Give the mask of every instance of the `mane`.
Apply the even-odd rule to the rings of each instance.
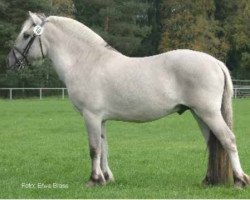
[[[70,18],[54,16],[51,16],[47,18],[48,20],[49,21],[58,26],[64,31],[71,34],[72,36],[76,37],[81,40],[83,40],[88,43],[93,45],[94,44],[101,45],[105,47],[108,46],[107,42],[101,37],[89,28],[83,24],[75,20]]]

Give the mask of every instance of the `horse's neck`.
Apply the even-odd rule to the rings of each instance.
[[[66,32],[64,32],[59,28],[58,28],[52,24],[49,26],[50,30],[46,37],[48,46],[48,56],[51,60],[59,76],[64,83],[67,84],[67,80],[70,75],[76,67],[86,68],[89,67],[89,63],[91,63],[99,58],[103,52],[103,49],[99,47],[83,41],[76,37],[71,37],[71,35]]]

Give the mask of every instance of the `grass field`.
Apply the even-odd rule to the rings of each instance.
[[[90,169],[90,164],[87,141],[87,136],[82,119],[67,100],[44,99],[46,100],[26,100],[0,101],[0,114],[1,118],[0,125],[0,198],[250,198],[250,188],[243,190],[238,190],[231,187],[221,186],[205,188],[200,184],[206,170],[207,154],[203,139],[196,123],[188,111],[181,116],[175,115],[150,123],[141,124],[117,122],[108,122],[108,135],[110,154],[110,165],[116,179],[116,182],[110,184],[105,187],[87,188],[83,185],[89,179]],[[234,100],[235,126],[235,131],[242,164],[246,172],[250,173],[250,99]],[[38,184],[48,185],[53,183],[64,184],[69,188],[38,188]],[[22,184],[34,184],[35,188],[24,188]]]

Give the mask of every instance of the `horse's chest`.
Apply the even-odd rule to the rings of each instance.
[[[89,110],[94,110],[92,111],[100,110],[100,108],[103,103],[102,103],[103,101],[101,95],[101,93],[96,90],[94,90],[90,88],[86,88],[85,86],[80,86],[82,87],[68,87],[68,94],[71,101],[80,113],[81,112],[86,108]]]

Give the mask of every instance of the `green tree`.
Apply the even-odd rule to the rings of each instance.
[[[69,17],[73,18],[74,6],[73,0],[52,0],[52,5],[54,9],[56,14],[61,15],[68,17]]]
[[[231,0],[215,0],[216,6],[215,18],[219,21],[221,27],[223,27],[225,34],[226,39],[230,45],[230,49],[227,55],[227,64],[233,71],[233,76],[236,78],[250,79],[250,20],[249,22],[250,16],[250,1],[248,0],[235,1]]]
[[[205,52],[210,54],[224,61],[225,61],[226,57],[226,53],[229,47],[223,35],[218,36],[222,30],[218,25],[214,18],[215,5],[213,1],[209,0],[184,0],[163,0],[161,4],[161,20],[163,28],[161,40],[159,47],[159,50],[162,52],[174,49],[186,48]]]
[[[94,0],[90,1],[86,0],[74,0],[74,3],[76,11],[75,15],[77,20],[82,22],[91,28],[99,34],[112,46],[118,50],[128,55],[137,55],[142,41],[145,38],[150,34],[151,28],[148,22],[148,15],[149,3],[146,1],[139,1],[129,0],[125,1],[119,0],[108,0],[104,1],[100,0]]]
[[[147,22],[151,29],[150,33],[142,40],[141,44],[137,53],[137,56],[148,56],[156,54],[159,52],[158,49],[160,39],[161,35],[160,13],[160,0],[148,0],[149,7],[148,10],[147,14],[148,22]]]

